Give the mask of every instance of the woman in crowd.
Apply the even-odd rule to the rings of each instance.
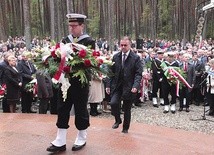
[[[15,56],[12,55],[8,57],[8,61],[9,65],[7,67],[5,71],[7,92],[7,103],[9,104],[9,108],[11,113],[15,113],[16,111],[16,105],[20,100],[20,91],[22,84],[22,77],[20,73],[16,67],[16,60]]]

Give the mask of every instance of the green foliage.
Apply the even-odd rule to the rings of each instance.
[[[172,6],[170,1],[168,0],[160,0],[158,5],[159,11],[159,16],[161,23],[158,28],[158,37],[166,39],[169,39],[169,32],[173,31],[172,30],[172,22],[171,15],[172,17],[171,13],[173,9],[174,6]]]
[[[150,17],[151,15],[151,10],[148,4],[147,3],[144,7],[144,9],[141,17],[141,21],[146,22],[146,19],[147,21]]]
[[[214,38],[214,30],[213,21],[209,22],[208,21],[207,31],[206,36],[207,34],[206,38]]]
[[[89,7],[89,12],[92,16],[87,25],[88,32],[90,32],[90,34],[92,37],[96,37],[99,36],[99,26],[100,18],[99,14],[96,10],[91,7],[90,9]]]

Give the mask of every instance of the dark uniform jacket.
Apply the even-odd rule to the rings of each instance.
[[[152,72],[152,77],[153,81],[154,81],[158,82],[163,76],[163,72],[160,66],[162,62],[161,60],[157,59],[153,59],[151,66]]]

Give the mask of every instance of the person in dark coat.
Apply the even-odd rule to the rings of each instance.
[[[4,52],[3,54],[3,58],[4,58],[2,62],[0,64],[0,85],[2,86],[4,85],[6,80],[5,75],[5,70],[9,64],[8,65],[8,60],[7,60],[10,55],[12,55],[12,54],[8,52]],[[4,94],[4,96],[2,100],[2,108],[4,113],[10,112],[10,109],[8,104],[7,103],[7,94]]]
[[[47,151],[52,152],[66,151],[66,140],[67,130],[69,127],[70,112],[73,107],[71,106],[74,106],[75,116],[75,125],[78,130],[78,133],[76,139],[72,148],[72,151],[76,151],[82,149],[86,144],[86,138],[87,134],[86,129],[90,126],[89,119],[89,114],[87,108],[89,89],[89,85],[87,84],[83,86],[82,85],[79,78],[70,77],[69,81],[71,85],[69,88],[67,92],[67,98],[64,103],[62,96],[62,93],[60,89],[59,91],[58,102],[57,114],[58,118],[56,124],[58,129],[56,138],[52,143],[51,141],[51,146],[47,148]],[[88,47],[90,46],[93,49],[95,49],[95,40],[94,40],[88,35],[83,33],[84,27],[84,23],[86,16],[81,14],[67,14],[67,17],[69,21],[69,29],[72,33],[62,40],[62,42],[66,44],[67,43],[76,42],[80,44],[84,45]]]
[[[201,61],[202,60],[197,57],[200,57],[196,54],[193,54],[193,62],[195,69],[195,73],[196,77],[194,87],[192,91],[192,101],[196,101],[193,103],[198,106],[200,105],[200,102],[203,102],[204,97],[201,90],[201,85],[200,85],[202,81],[202,76],[205,70],[205,64]]]
[[[12,55],[8,57],[8,62],[9,64],[5,70],[5,75],[7,91],[7,103],[9,106],[11,114],[16,112],[16,104],[19,103],[20,99],[20,92],[22,84],[22,77],[20,73],[16,67],[16,58]]]
[[[40,70],[36,72],[37,86],[37,97],[38,97],[40,101],[39,106],[39,114],[46,114],[48,110],[50,99],[50,98],[54,97],[53,96],[52,81],[50,76],[47,72],[41,71]],[[51,109],[50,110],[51,112]]]
[[[34,79],[33,74],[37,73],[36,72],[36,69],[33,63],[29,60],[30,58],[30,52],[24,51],[22,54],[22,60],[19,61],[17,66],[22,75],[23,81],[23,83],[21,93],[21,99],[22,113],[31,113],[31,107],[33,99],[33,92],[27,91],[25,87],[30,81]]]
[[[126,36],[120,41],[121,52],[115,54],[112,61],[114,62],[113,67],[112,65],[111,69],[114,74],[114,76],[110,78],[109,82],[108,82],[106,90],[109,95],[111,92],[111,99],[110,103],[112,111],[113,114],[115,118],[115,122],[112,127],[114,129],[118,128],[122,121],[120,117],[120,104],[121,100],[123,101],[124,117],[123,125],[123,129],[122,132],[127,134],[130,126],[131,116],[131,111],[132,103],[134,99],[133,96],[135,96],[139,89],[142,76],[143,66],[142,68],[140,57],[131,50],[131,42],[130,38]]]
[[[186,75],[186,80],[188,84],[192,87],[194,86],[195,80],[195,69],[194,65],[189,62],[189,61],[191,57],[188,53],[187,53],[183,55],[183,59],[181,65],[180,63],[180,68],[183,69]],[[185,105],[186,109],[186,113],[187,112],[191,111],[189,110],[189,106],[191,98],[191,93],[192,89],[188,88],[186,87],[188,86],[182,86],[181,90],[180,91],[180,98],[179,96],[180,106],[179,111],[182,111]]]

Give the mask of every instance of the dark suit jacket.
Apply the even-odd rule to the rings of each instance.
[[[134,88],[135,88],[139,89],[142,76],[142,73],[143,69],[141,64],[140,57],[133,52],[131,50],[125,61],[124,66],[122,87],[123,91],[122,95],[123,99],[131,99],[132,95],[131,89]],[[121,85],[121,78],[120,80],[122,69],[122,52],[118,52],[120,53],[115,54],[113,58],[113,61],[114,63],[111,69],[114,74],[114,76],[109,79],[111,80],[107,83],[107,87],[111,88],[111,94],[113,94],[117,88],[118,89]]]
[[[205,70],[205,64],[198,60],[197,61],[194,67],[195,67],[195,76],[196,76],[194,88],[198,88],[201,86],[199,84],[201,83],[202,79],[201,77],[203,73]]]
[[[8,63],[7,62],[3,60],[0,64],[0,85],[5,83],[5,77],[4,72],[6,68],[8,65]]]
[[[22,88],[18,85],[21,81],[22,83],[22,77],[20,73],[16,71],[10,66],[8,65],[6,69],[5,70],[5,76],[7,91],[7,99],[10,100],[18,100],[20,96],[20,88]]]
[[[48,75],[48,74],[41,71],[37,71],[36,75],[37,83],[37,92],[38,98],[49,98],[53,97],[52,82],[50,75]]]
[[[192,86],[194,83],[195,85],[195,68],[193,64],[189,63],[188,64],[188,65],[186,73],[187,74],[186,79],[189,85]],[[182,69],[184,67],[182,62],[180,66]],[[189,93],[192,89],[188,89]]]
[[[18,63],[17,67],[21,74],[23,79],[23,88],[25,88],[25,85],[31,81],[32,80],[33,80],[32,76],[35,72],[36,74],[36,70],[35,67],[32,63],[32,62],[29,61],[30,64],[31,70],[26,62],[27,61],[22,60],[21,59]],[[32,71],[32,72],[30,71],[33,70]]]

